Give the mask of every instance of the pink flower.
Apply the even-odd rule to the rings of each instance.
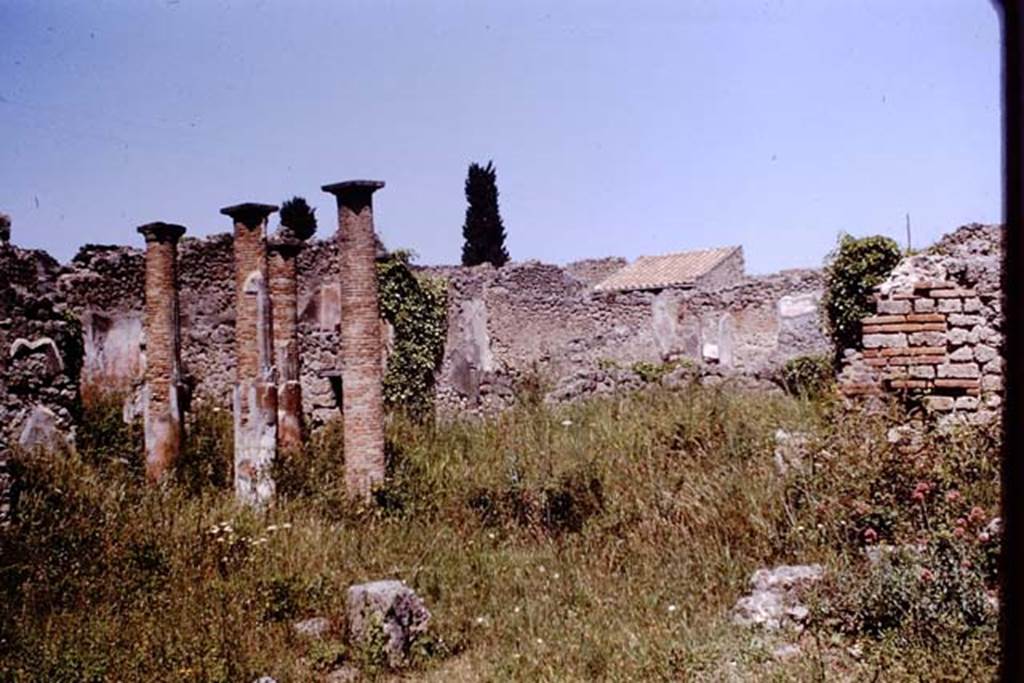
[[[963,517],[961,517],[957,519],[955,523],[957,527],[966,527],[967,525],[967,520]]]
[[[877,541],[878,535],[874,529],[869,527],[863,533],[863,537],[865,542],[869,544],[873,544]]]
[[[961,495],[959,491],[954,489],[947,492],[945,497],[947,502],[951,503],[955,503],[961,499]]]
[[[920,579],[925,582],[931,582],[934,578],[933,574],[928,568],[923,568],[920,574]]]
[[[925,496],[921,491],[915,490],[911,496],[911,500],[916,503],[923,503]]]
[[[978,540],[982,543],[986,543],[990,540],[990,536],[987,532],[983,531],[978,534]]]
[[[977,506],[973,506],[969,514],[968,518],[971,523],[978,524],[984,522],[986,518],[986,514],[984,510]]]
[[[966,534],[966,530],[961,526],[957,526],[954,530],[953,534],[957,538],[963,538]]]

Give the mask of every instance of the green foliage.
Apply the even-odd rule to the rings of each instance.
[[[315,616],[342,619],[348,585],[378,578],[404,579],[426,602],[433,615],[428,637],[414,645],[410,677],[426,680],[917,680],[924,670],[932,680],[989,679],[995,674],[998,639],[983,601],[994,588],[997,540],[989,530],[999,502],[998,434],[973,429],[951,434],[924,433],[918,454],[900,453],[886,440],[887,422],[878,416],[833,413],[832,404],[694,385],[677,393],[656,387],[565,406],[523,405],[488,419],[422,423],[396,411],[386,426],[392,455],[387,485],[388,512],[360,510],[344,497],[340,420],[316,434],[309,450],[282,459],[279,500],[269,510],[247,510],[228,491],[206,486],[198,497],[176,482],[151,487],[109,458],[39,453],[20,462],[23,486],[18,519],[0,535],[0,680],[180,680],[184,681],[315,680],[344,663],[364,666],[363,674],[389,676],[376,647],[361,655],[331,637],[319,644],[296,639],[290,621]],[[802,657],[782,663],[771,658],[771,635],[755,638],[730,623],[729,611],[759,566],[820,561],[832,577],[818,596]],[[772,462],[775,431],[806,434],[806,465],[779,476]],[[884,543],[906,550],[873,568],[864,557]]]
[[[83,403],[80,426],[77,430],[76,447],[83,460],[96,465],[111,465],[126,469],[134,476],[142,476],[144,464],[142,423],[140,417],[125,423],[124,415],[125,395],[119,392],[94,392]]]
[[[826,285],[824,304],[829,331],[838,355],[846,348],[858,347],[861,319],[871,312],[870,303],[873,288],[882,282],[892,271],[903,257],[897,242],[887,237],[879,236],[856,238],[844,233],[840,235],[837,247],[830,255],[825,271]]]
[[[807,398],[819,398],[832,388],[835,382],[835,372],[830,357],[816,356],[801,356],[788,360],[781,369],[779,379],[782,386],[789,394]]]
[[[317,228],[317,221],[314,209],[310,207],[304,198],[296,196],[282,203],[279,214],[281,223],[296,239],[306,240],[313,236]]]
[[[409,268],[409,256],[403,252],[395,252],[386,260],[377,263],[381,313],[394,329],[394,345],[388,361],[383,390],[386,406],[402,408],[419,417],[426,417],[432,410],[435,373],[442,360],[447,329],[447,284],[443,280],[415,276]]]
[[[210,489],[225,489],[231,486],[233,442],[233,418],[231,412],[204,404],[186,415],[185,436],[182,451],[175,467],[174,475],[177,482],[194,496]]]
[[[488,262],[499,269],[510,259],[505,246],[506,234],[500,214],[498,202],[498,190],[496,184],[496,170],[490,160],[485,167],[474,162],[470,164],[465,185],[467,206],[463,231],[464,242],[462,254],[462,265],[473,266]]]
[[[693,361],[689,359],[678,359],[661,363],[657,363],[646,361],[638,361],[632,364],[630,368],[644,383],[659,383],[666,375],[679,368],[695,369]]]

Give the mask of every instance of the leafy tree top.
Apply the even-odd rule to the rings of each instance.
[[[510,259],[504,244],[506,235],[499,209],[496,181],[496,170],[490,160],[485,167],[474,162],[470,164],[465,185],[467,205],[463,230],[464,243],[462,254],[462,265],[471,266],[489,262],[496,267],[501,267]]]
[[[314,209],[310,207],[304,198],[296,196],[282,203],[280,211],[280,220],[281,224],[291,236],[301,240],[307,240],[316,232],[317,222]]]

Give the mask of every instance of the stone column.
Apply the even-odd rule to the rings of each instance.
[[[270,471],[276,454],[277,426],[277,390],[272,349],[273,329],[271,306],[269,294],[265,234],[268,215],[277,210],[276,206],[252,203],[246,203],[221,209],[221,213],[234,220],[234,253],[236,280],[236,318],[235,322],[236,378],[233,397],[234,423],[234,479],[236,494],[242,501],[256,505],[268,503],[275,493]]]
[[[375,257],[376,249],[372,207],[372,193],[385,185],[379,181],[356,180],[323,186],[324,191],[334,194],[338,202],[341,293],[341,343],[342,405],[344,428],[345,476],[347,492],[354,498],[368,499],[374,486],[382,482],[385,474],[384,436],[383,432],[382,345]]]
[[[136,228],[146,240],[144,310],[145,339],[143,405],[146,478],[151,482],[158,482],[176,462],[181,451],[182,423],[180,340],[180,328],[177,275],[177,242],[185,232],[184,226],[155,222]]]
[[[269,241],[267,247],[273,334],[273,348],[278,380],[277,439],[278,446],[283,452],[301,447],[303,439],[303,417],[300,375],[301,370],[297,318],[297,257],[302,245],[301,240],[285,237],[279,237]]]

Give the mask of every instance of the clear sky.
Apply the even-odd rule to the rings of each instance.
[[[742,243],[751,272],[820,264],[839,231],[903,238],[908,211],[918,246],[965,222],[996,222],[1002,216],[998,14],[986,0],[546,1],[365,0],[98,0],[92,1],[0,0],[0,210],[12,214],[16,244],[46,249],[65,261],[85,242],[142,244],[134,226],[156,220],[184,223],[195,236],[230,229],[218,208],[245,200],[275,203],[299,193],[318,208],[321,237],[334,232],[336,210],[321,184],[355,178],[385,179],[387,186],[376,195],[377,228],[388,246],[414,249],[423,263],[453,263],[460,254],[467,163],[494,159],[511,256],[559,263],[608,255],[635,256]]]

